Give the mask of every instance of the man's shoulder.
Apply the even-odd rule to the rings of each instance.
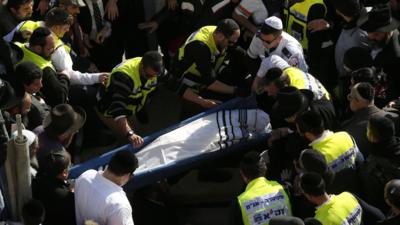
[[[84,180],[91,180],[95,179],[95,178],[98,173],[98,171],[91,169],[89,170],[88,170],[83,173],[78,177],[76,182],[78,182]]]

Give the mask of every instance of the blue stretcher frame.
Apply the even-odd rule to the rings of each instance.
[[[262,143],[265,143],[269,135],[267,134],[263,134],[254,139],[243,141],[224,149],[199,155],[198,156],[180,160],[157,168],[153,170],[148,170],[137,173],[134,176],[123,188],[128,191],[143,187],[160,180],[166,178],[173,176],[190,169],[194,168],[203,162],[210,159],[219,158],[235,151],[237,151],[246,147]],[[134,148],[129,144],[114,149],[98,157],[74,166],[70,169],[69,178],[74,179],[87,170],[92,169],[97,170],[106,166],[113,155],[117,152],[123,150],[129,150],[135,153],[139,152],[142,148],[160,136],[187,124],[195,120],[210,114],[221,110],[234,109],[253,109],[257,108],[254,95],[246,98],[240,98],[238,97],[230,100],[216,107],[187,119],[171,126],[154,133],[148,136],[144,137],[144,143],[142,147],[138,148]]]

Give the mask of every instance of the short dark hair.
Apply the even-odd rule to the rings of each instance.
[[[16,78],[17,82],[18,82],[25,85],[29,85],[33,83],[35,81],[34,80],[42,78],[43,73],[41,69],[35,64],[29,61],[24,61],[16,66],[15,73]]]
[[[272,67],[274,68],[269,69],[263,79],[263,84],[268,85],[268,84],[273,83],[276,87],[280,89],[288,85],[290,85],[290,79],[288,75],[284,73],[283,74],[283,70],[277,67]]]
[[[73,16],[66,12],[66,11],[59,8],[54,8],[50,10],[49,10],[46,15],[45,18],[45,23],[47,27],[51,27],[59,25],[59,26],[66,25],[72,25],[72,24],[74,20]]]
[[[45,216],[45,209],[42,203],[39,201],[35,199],[31,199],[23,205],[22,210],[22,216],[23,224],[26,225],[38,225],[43,223]]]
[[[215,31],[216,32],[222,33],[224,36],[228,38],[231,37],[236,30],[240,30],[240,28],[238,24],[232,19],[225,19],[223,20],[222,20],[217,23],[217,27]]]
[[[254,151],[251,151],[244,155],[244,156],[240,163],[240,170],[242,171],[243,175],[250,179],[256,179],[254,178],[265,176],[267,169],[266,163],[263,157],[261,157],[259,153]]]
[[[322,225],[322,223],[318,220],[316,218],[308,217],[310,218],[305,218],[304,220],[304,224],[307,225]]]
[[[326,192],[326,188],[325,183],[322,177],[317,173],[311,172],[307,172],[302,175],[300,179],[300,186],[304,193],[313,196],[321,196],[325,194]]]
[[[309,110],[300,114],[296,121],[299,130],[303,135],[306,131],[316,136],[318,136],[322,134],[325,129],[321,115],[317,112],[313,110]]]
[[[352,80],[353,78],[355,85],[356,83],[365,82],[369,83],[373,86],[377,84],[377,79],[374,68],[368,67],[363,67],[352,72],[351,74]]]
[[[65,150],[55,150],[46,155],[43,159],[39,160],[39,171],[40,173],[48,176],[54,178],[70,166],[71,162],[71,157],[69,153]]]
[[[109,171],[117,176],[122,176],[124,175],[133,173],[138,167],[138,160],[136,156],[131,151],[127,150],[122,150],[124,151],[118,151],[118,152],[114,154],[109,163],[107,169]]]
[[[156,72],[162,72],[164,68],[164,66],[162,56],[158,51],[149,51],[145,53],[142,58],[142,63],[144,68],[150,68],[154,70]]]
[[[36,29],[35,29],[31,36],[29,40],[29,45],[32,46],[40,46],[42,47],[46,45],[46,38],[51,35],[51,31],[46,27],[40,27]]]
[[[381,115],[374,115],[369,118],[368,124],[368,128],[373,137],[379,142],[382,142],[390,140],[395,136],[395,126],[393,120],[389,117],[388,117]]]
[[[373,87],[370,83],[364,82],[359,82],[361,83],[357,83],[354,87],[361,97],[366,100],[370,102],[371,102],[374,100],[375,96],[375,91]]]
[[[34,1],[32,0],[8,0],[6,6],[8,9],[12,8],[16,10],[18,10],[21,6],[25,4]]]
[[[344,15],[344,16],[354,18],[359,16],[362,8],[362,5],[361,5],[359,0],[336,0],[334,1],[333,1],[335,9]]]
[[[301,152],[299,159],[302,165],[305,172],[314,172],[320,174],[323,178],[327,186],[331,185],[334,179],[335,175],[334,171],[330,168],[327,162],[325,157],[320,151],[312,149],[306,149]]]

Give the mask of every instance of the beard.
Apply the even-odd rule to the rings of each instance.
[[[385,35],[385,37],[380,40],[370,40],[369,42],[370,46],[374,49],[383,48],[386,46],[389,39],[389,35]]]

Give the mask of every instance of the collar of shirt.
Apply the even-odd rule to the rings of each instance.
[[[329,195],[328,200],[326,201],[322,204],[318,206],[316,206],[316,208],[317,210],[327,204],[332,200],[333,195]]]
[[[111,181],[103,176],[103,171],[99,171],[96,176],[99,181],[110,188],[115,189],[115,191],[122,191],[123,193],[123,188]]]
[[[329,136],[333,134],[333,132],[328,130],[325,130],[321,136],[310,143],[309,146],[311,146],[320,142]]]

